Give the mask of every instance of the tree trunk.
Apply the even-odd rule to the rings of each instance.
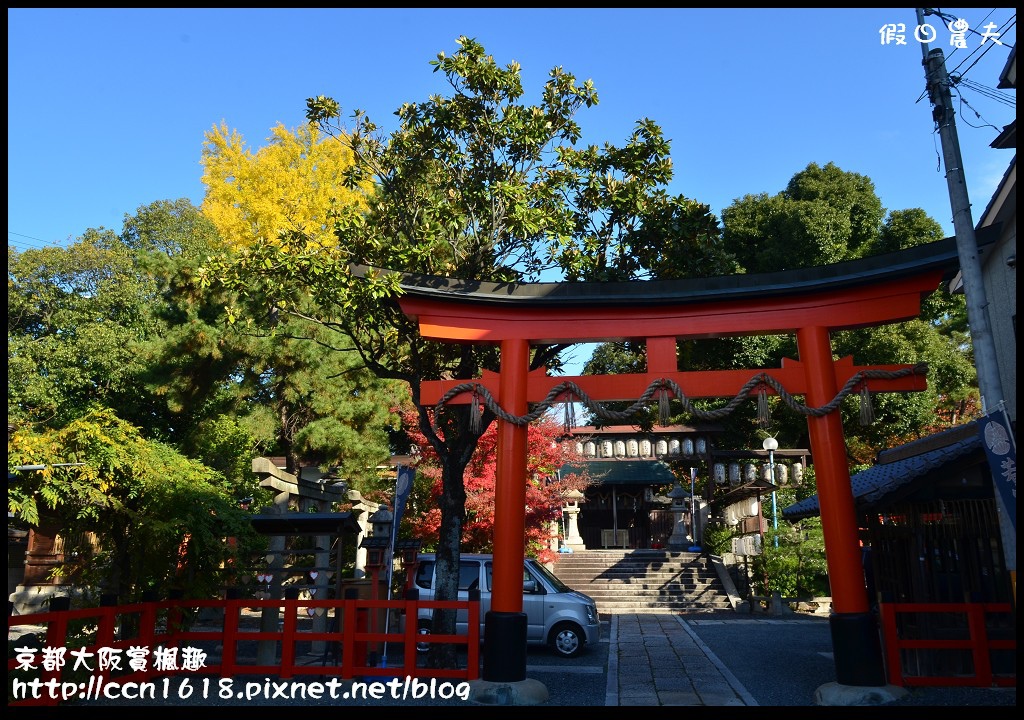
[[[440,499],[441,519],[436,557],[436,564],[434,596],[436,600],[458,600],[459,563],[462,527],[465,514],[466,495],[464,485],[465,462],[450,453],[442,459],[442,494]],[[432,668],[457,668],[457,645],[450,643],[431,644],[427,665]],[[454,634],[456,630],[456,610],[434,609],[431,634]]]

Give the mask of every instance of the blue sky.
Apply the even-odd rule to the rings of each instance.
[[[199,205],[204,193],[199,162],[205,133],[223,121],[257,150],[279,122],[292,129],[304,121],[305,98],[323,94],[337,98],[345,115],[360,107],[385,130],[393,127],[394,109],[448,89],[428,64],[439,52],[454,53],[457,35],[476,37],[501,65],[516,60],[522,67],[527,101],[536,102],[549,70],[556,65],[595,85],[601,103],[578,116],[587,142],[623,144],[642,116],[658,122],[671,142],[676,178],[668,190],[708,203],[716,214],[745,194],[781,192],[790,178],[813,161],[870,176],[886,209],[923,208],[953,234],[939,142],[924,89],[921,45],[913,38],[914,8],[784,9],[197,9],[8,9],[8,244],[20,250],[71,241],[92,227],[121,230],[124,218],[152,201],[187,197]],[[965,71],[973,86],[956,92],[965,102],[956,121],[975,223],[1014,152],[989,148],[998,131],[1015,117],[1015,92],[993,90],[1016,37],[1014,9],[943,9],[979,31],[990,22],[1003,29],[1003,47],[969,32],[966,50],[949,46],[950,31],[932,18],[950,70]],[[907,25],[906,45],[882,44],[879,30],[889,22]]]

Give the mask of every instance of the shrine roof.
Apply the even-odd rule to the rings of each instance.
[[[983,450],[982,442],[977,430],[976,421],[966,425],[953,428],[879,454],[879,463],[851,477],[851,485],[858,510],[863,512],[884,503],[887,498],[917,480],[923,478],[966,456]],[[781,510],[783,517],[789,521],[818,516],[820,512],[819,497],[814,495]],[[885,463],[887,457],[897,458]]]
[[[601,460],[587,460],[561,466],[561,475],[586,473],[595,485],[641,485],[645,486],[671,484],[675,482],[675,477],[667,464],[659,460],[636,460],[605,459]]]
[[[266,513],[251,516],[252,527],[259,533],[266,535],[340,535],[346,533],[354,535],[359,532],[359,526],[351,512],[316,513],[292,512]]]
[[[960,266],[955,239],[951,237],[894,252],[827,265],[768,273],[744,274],[688,279],[615,282],[569,282],[501,283],[400,272],[403,290],[413,296],[442,300],[541,305],[659,305],[697,301],[741,300],[762,297],[787,296],[853,287],[885,280],[896,280],[929,272],[941,271],[945,280],[952,279]],[[364,275],[372,269],[364,265],[352,265],[352,272],[357,275]]]

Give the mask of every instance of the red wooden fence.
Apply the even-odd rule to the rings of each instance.
[[[1016,632],[1014,611],[1009,603],[880,603],[879,608],[890,684],[901,686],[944,686],[1016,687]]]
[[[61,702],[61,695],[102,697],[102,682],[137,683],[152,681],[156,678],[187,674],[219,675],[222,679],[243,675],[275,676],[279,679],[316,675],[346,679],[387,679],[397,677],[479,679],[480,609],[478,601],[375,600],[369,599],[322,600],[301,599],[269,600],[240,599],[236,600],[167,600],[129,605],[58,611],[9,617],[9,627],[46,627],[45,647],[33,647],[28,643],[16,643],[14,656],[8,659],[9,705],[55,705]],[[468,616],[468,634],[418,635],[416,618],[419,608],[464,610]],[[418,667],[416,643],[455,643],[467,647],[466,667],[446,669]],[[207,652],[201,667],[180,668],[149,662],[157,648],[193,648]],[[279,642],[278,664],[258,665],[239,655],[239,642]],[[279,609],[279,629],[271,632],[241,628],[243,609],[269,608]],[[184,621],[189,613],[204,608],[224,609],[221,629],[202,629]],[[39,697],[12,696],[12,686],[21,674],[23,684],[36,677],[41,683],[54,682],[57,693],[41,692]],[[321,641],[328,645],[318,662],[299,663],[297,644]],[[328,616],[328,631],[312,632],[299,619],[321,607]],[[121,651],[121,669],[98,670],[98,657],[101,649]],[[375,617],[396,610],[407,620],[384,629]],[[387,667],[370,664],[385,643],[395,652],[387,654]],[[63,664],[48,662],[63,648]],[[131,654],[144,656],[135,667],[128,662]],[[133,633],[117,632],[128,625],[137,628]]]

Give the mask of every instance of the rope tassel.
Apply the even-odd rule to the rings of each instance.
[[[574,396],[571,391],[567,396],[564,406],[564,429],[566,435],[570,435],[576,424],[574,401]]]
[[[859,421],[861,426],[866,426],[871,424],[874,420],[874,413],[871,396],[867,383],[860,388],[860,406]]]
[[[658,390],[658,409],[659,425],[665,427],[669,425],[670,421],[670,400],[668,391],[664,388]]]
[[[469,421],[469,431],[475,435],[480,435],[481,423],[481,418],[480,395],[474,385]]]
[[[757,412],[757,422],[761,428],[767,428],[770,423],[770,413],[768,401],[768,395],[767,388],[763,384],[759,386],[757,393],[758,396],[757,401],[758,405]]]

